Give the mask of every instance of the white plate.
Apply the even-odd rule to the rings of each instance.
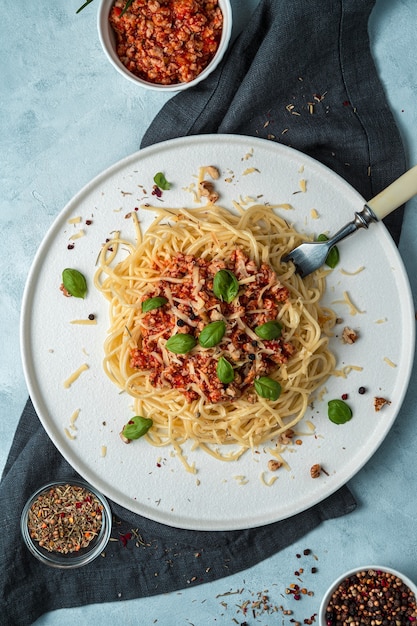
[[[188,454],[199,470],[197,476],[186,472],[169,448],[157,449],[140,440],[129,445],[122,444],[118,433],[131,414],[132,399],[120,393],[102,371],[103,344],[108,326],[108,305],[92,285],[98,253],[104,240],[116,229],[131,240],[134,235],[131,221],[124,216],[142,203],[158,203],[151,194],[154,174],[162,170],[174,187],[161,198],[170,206],[192,206],[193,196],[185,189],[194,181],[201,165],[215,165],[222,171],[217,185],[223,206],[232,207],[232,201],[249,196],[270,204],[291,203],[295,210],[280,210],[285,218],[307,233],[333,232],[352,218],[354,211],[361,209],[365,200],[342,179],[311,158],[271,141],[239,136],[206,135],[177,139],[147,148],[119,162],[92,181],[66,207],[49,230],[34,260],[24,295],[21,329],[22,354],[29,391],[45,430],[66,459],[87,480],[107,496],[132,511],[165,524],[190,529],[220,530],[253,527],[287,518],[318,503],[348,481],[374,453],[388,433],[400,409],[410,376],[414,349],[414,311],[407,276],[396,248],[381,222],[340,244],[341,264],[329,275],[326,299],[346,324],[358,331],[360,338],[354,345],[343,344],[339,336],[332,339],[332,348],[338,358],[338,368],[351,364],[363,368],[344,378],[332,377],[326,385],[327,391],[304,418],[315,425],[315,434],[302,422],[299,429],[302,445],[295,445],[285,454],[291,470],[280,468],[277,481],[269,488],[261,480],[270,456],[263,448],[258,454],[247,453],[238,463],[219,462],[199,451]],[[76,267],[88,278],[89,292],[85,299],[65,298],[59,290],[63,268]],[[348,424],[337,426],[327,419],[327,401],[348,392],[354,416]],[[83,362],[90,366],[68,390],[63,383]],[[74,441],[66,437],[72,413],[80,409]],[[96,316],[97,326],[72,325],[70,320],[86,318],[91,312]],[[376,414],[373,407],[373,396],[383,396],[392,402]],[[346,291],[361,313],[352,316],[347,305],[340,303]],[[328,473],[312,480],[310,466],[319,462]],[[69,238],[82,229],[86,235],[74,241],[74,249],[68,250]],[[154,216],[138,212],[144,227]],[[82,216],[82,224],[68,224],[70,218]],[[306,193],[300,192],[300,179],[308,181]],[[359,395],[358,387],[366,386],[366,394]],[[312,208],[317,210],[318,218],[313,219]],[[102,457],[102,445],[108,450]],[[363,271],[353,274],[362,265]]]

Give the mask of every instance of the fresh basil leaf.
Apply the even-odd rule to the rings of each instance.
[[[328,401],[328,418],[334,423],[339,425],[348,422],[352,417],[352,411],[350,407],[347,403],[342,400],[338,399]]]
[[[254,386],[256,391],[258,395],[269,400],[274,401],[278,399],[280,395],[281,391],[281,385],[276,381],[268,377],[261,377],[254,380]]]
[[[339,252],[337,246],[334,246],[329,252],[326,258],[326,265],[332,269],[333,269],[338,265],[340,257]]]
[[[256,327],[255,330],[256,335],[262,339],[269,340],[275,339],[281,336],[282,324],[276,320],[272,320],[265,323]]]
[[[158,172],[154,177],[154,181],[157,186],[158,187],[163,190],[169,190],[171,187],[171,183],[170,183],[166,180],[165,176],[162,172]]]
[[[146,434],[146,433],[150,428],[153,424],[153,419],[147,418],[140,416],[135,416],[129,420],[129,421],[125,426],[122,431],[123,436],[130,440],[138,439],[139,438]]]
[[[169,338],[166,343],[166,348],[170,351],[176,354],[185,354],[189,352],[194,348],[197,343],[195,337],[189,334],[183,333],[177,333]]]
[[[160,296],[156,296],[143,301],[141,306],[142,312],[148,312],[157,308],[161,307],[168,302],[167,298]]]
[[[217,376],[222,383],[227,384],[233,381],[235,376],[234,370],[231,364],[226,358],[222,356],[218,361],[216,370]]]
[[[200,334],[198,338],[199,344],[204,348],[209,348],[213,347],[219,343],[223,337],[225,333],[226,329],[226,325],[224,321],[221,320],[210,323],[204,327]]]
[[[238,293],[239,289],[239,285],[238,281],[236,277],[232,272],[228,270],[222,269],[217,272],[214,277],[213,284],[213,293],[221,300],[230,303],[235,299]]]
[[[337,246],[333,246],[329,252],[327,256],[325,261],[326,265],[332,269],[336,267],[339,262],[340,257],[339,252]],[[318,241],[328,241],[328,237],[324,234],[320,234],[317,238]]]
[[[70,268],[65,268],[62,273],[62,279],[64,287],[72,296],[80,298],[84,298],[87,292],[87,285],[86,280],[83,274],[77,270]]]

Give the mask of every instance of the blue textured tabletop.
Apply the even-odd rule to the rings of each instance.
[[[119,76],[104,57],[97,34],[95,2],[76,16],[77,0],[57,2],[29,2],[19,5],[2,2],[2,15],[0,103],[2,118],[1,146],[1,224],[3,255],[0,270],[0,328],[3,357],[0,364],[0,470],[4,466],[12,439],[28,394],[20,359],[19,316],[25,281],[36,250],[56,215],[85,184],[111,164],[138,150],[143,133],[169,96],[139,88]],[[119,602],[56,611],[39,618],[37,625],[113,623],[170,625],[189,624],[277,624],[302,623],[317,612],[320,599],[331,580],[346,570],[362,564],[381,563],[396,568],[417,582],[416,497],[417,468],[414,457],[417,446],[417,371],[414,367],[409,390],[392,431],[375,454],[349,484],[359,504],[355,512],[345,517],[325,522],[300,541],[250,569],[236,575],[171,594],[123,602],[123,589]],[[371,44],[376,64],[405,145],[409,167],[417,163],[417,87],[415,63],[417,56],[417,4],[415,0],[377,0],[370,21]],[[416,300],[417,288],[417,197],[407,204],[400,249]],[[312,592],[291,603],[292,615],[274,614],[272,607],[283,605],[286,589],[294,582]],[[235,34],[243,28],[258,0],[233,0]],[[267,596],[268,607],[263,609],[262,596]],[[128,123],[130,112],[135,123]]]

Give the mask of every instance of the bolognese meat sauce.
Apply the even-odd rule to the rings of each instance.
[[[131,352],[131,367],[148,373],[152,385],[158,388],[169,387],[182,392],[189,402],[198,399],[202,394],[209,403],[229,401],[239,398],[258,376],[266,376],[288,360],[294,351],[294,347],[281,336],[273,339],[260,339],[255,332],[256,327],[277,319],[281,307],[289,298],[289,290],[280,283],[275,272],[267,263],[258,266],[237,248],[227,261],[209,260],[179,253],[167,260],[156,259],[155,267],[161,274],[161,278],[142,300],[160,296],[168,301],[161,306],[145,313],[141,319],[141,344]],[[206,349],[198,346],[187,354],[171,354],[164,347],[167,340],[174,334],[185,333],[197,338],[203,329],[209,324],[223,319],[227,330],[216,347]],[[220,299],[213,293],[213,281],[216,273],[224,268],[233,273],[239,282],[239,295],[230,303]],[[216,374],[217,362],[222,355],[232,364],[235,373],[234,380],[228,384],[222,383]]]
[[[218,49],[223,26],[223,16],[217,0],[133,0],[132,4],[124,11],[126,0],[116,0],[111,10],[109,18],[117,39],[116,52],[123,65],[136,76],[154,84],[166,85],[190,82],[197,77],[210,62]]]

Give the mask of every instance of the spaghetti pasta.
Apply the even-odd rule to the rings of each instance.
[[[334,313],[319,303],[325,289],[325,272],[318,271],[303,280],[294,272],[294,266],[281,263],[281,258],[305,239],[270,207],[255,204],[245,209],[236,202],[233,213],[215,204],[191,209],[181,208],[141,207],[156,212],[156,218],[145,234],[141,232],[136,213],[132,213],[136,237],[135,243],[123,240],[118,233],[102,248],[94,284],[109,302],[110,327],[104,346],[104,371],[116,385],[133,397],[137,414],[152,418],[154,424],[144,437],[154,446],[171,445],[178,454],[186,441],[219,459],[236,460],[246,451],[275,438],[297,424],[306,412],[312,393],[324,383],[336,365],[328,344],[335,319]],[[168,335],[183,331],[183,327],[197,337],[203,321],[213,321],[212,309],[216,311],[214,319],[225,319],[226,337],[211,351],[198,345],[188,354],[169,354],[166,348],[167,327],[155,323],[165,321],[164,307],[180,324],[170,324]],[[239,292],[233,310],[212,305],[204,291],[213,284],[203,268],[229,268],[232,259],[242,267],[242,258],[249,261],[238,276]],[[261,309],[249,311],[259,320],[276,319],[282,328],[282,337],[272,342],[259,338],[237,312],[242,309],[246,291],[266,267],[271,270],[262,289],[263,298],[258,294]],[[196,357],[207,355],[226,356],[239,377],[243,367],[252,374],[236,393],[237,384],[228,397],[227,385],[216,380],[220,401],[208,393],[213,377],[213,370],[198,371]],[[247,352],[234,355],[229,324],[241,330],[254,346],[254,362],[249,363]],[[177,389],[169,377],[152,373],[152,363],[162,371],[174,363],[178,369],[188,367],[192,374],[188,388],[184,388],[184,377]],[[281,387],[280,397],[271,400],[254,392],[253,382],[264,373]],[[155,295],[164,296],[165,305],[151,317],[142,311],[142,302]],[[166,270],[184,259],[193,261],[192,266],[199,268],[185,277]],[[151,336],[155,349],[147,355],[149,361],[141,361],[141,349]],[[186,279],[189,289],[187,298],[181,299],[174,287],[183,284]],[[270,294],[282,292],[288,296],[272,304]],[[197,314],[193,318],[183,312],[192,304]],[[124,259],[118,259],[123,250],[128,250]],[[169,286],[162,292],[162,283]],[[269,359],[276,359],[273,368]],[[135,353],[140,361],[135,363]]]

